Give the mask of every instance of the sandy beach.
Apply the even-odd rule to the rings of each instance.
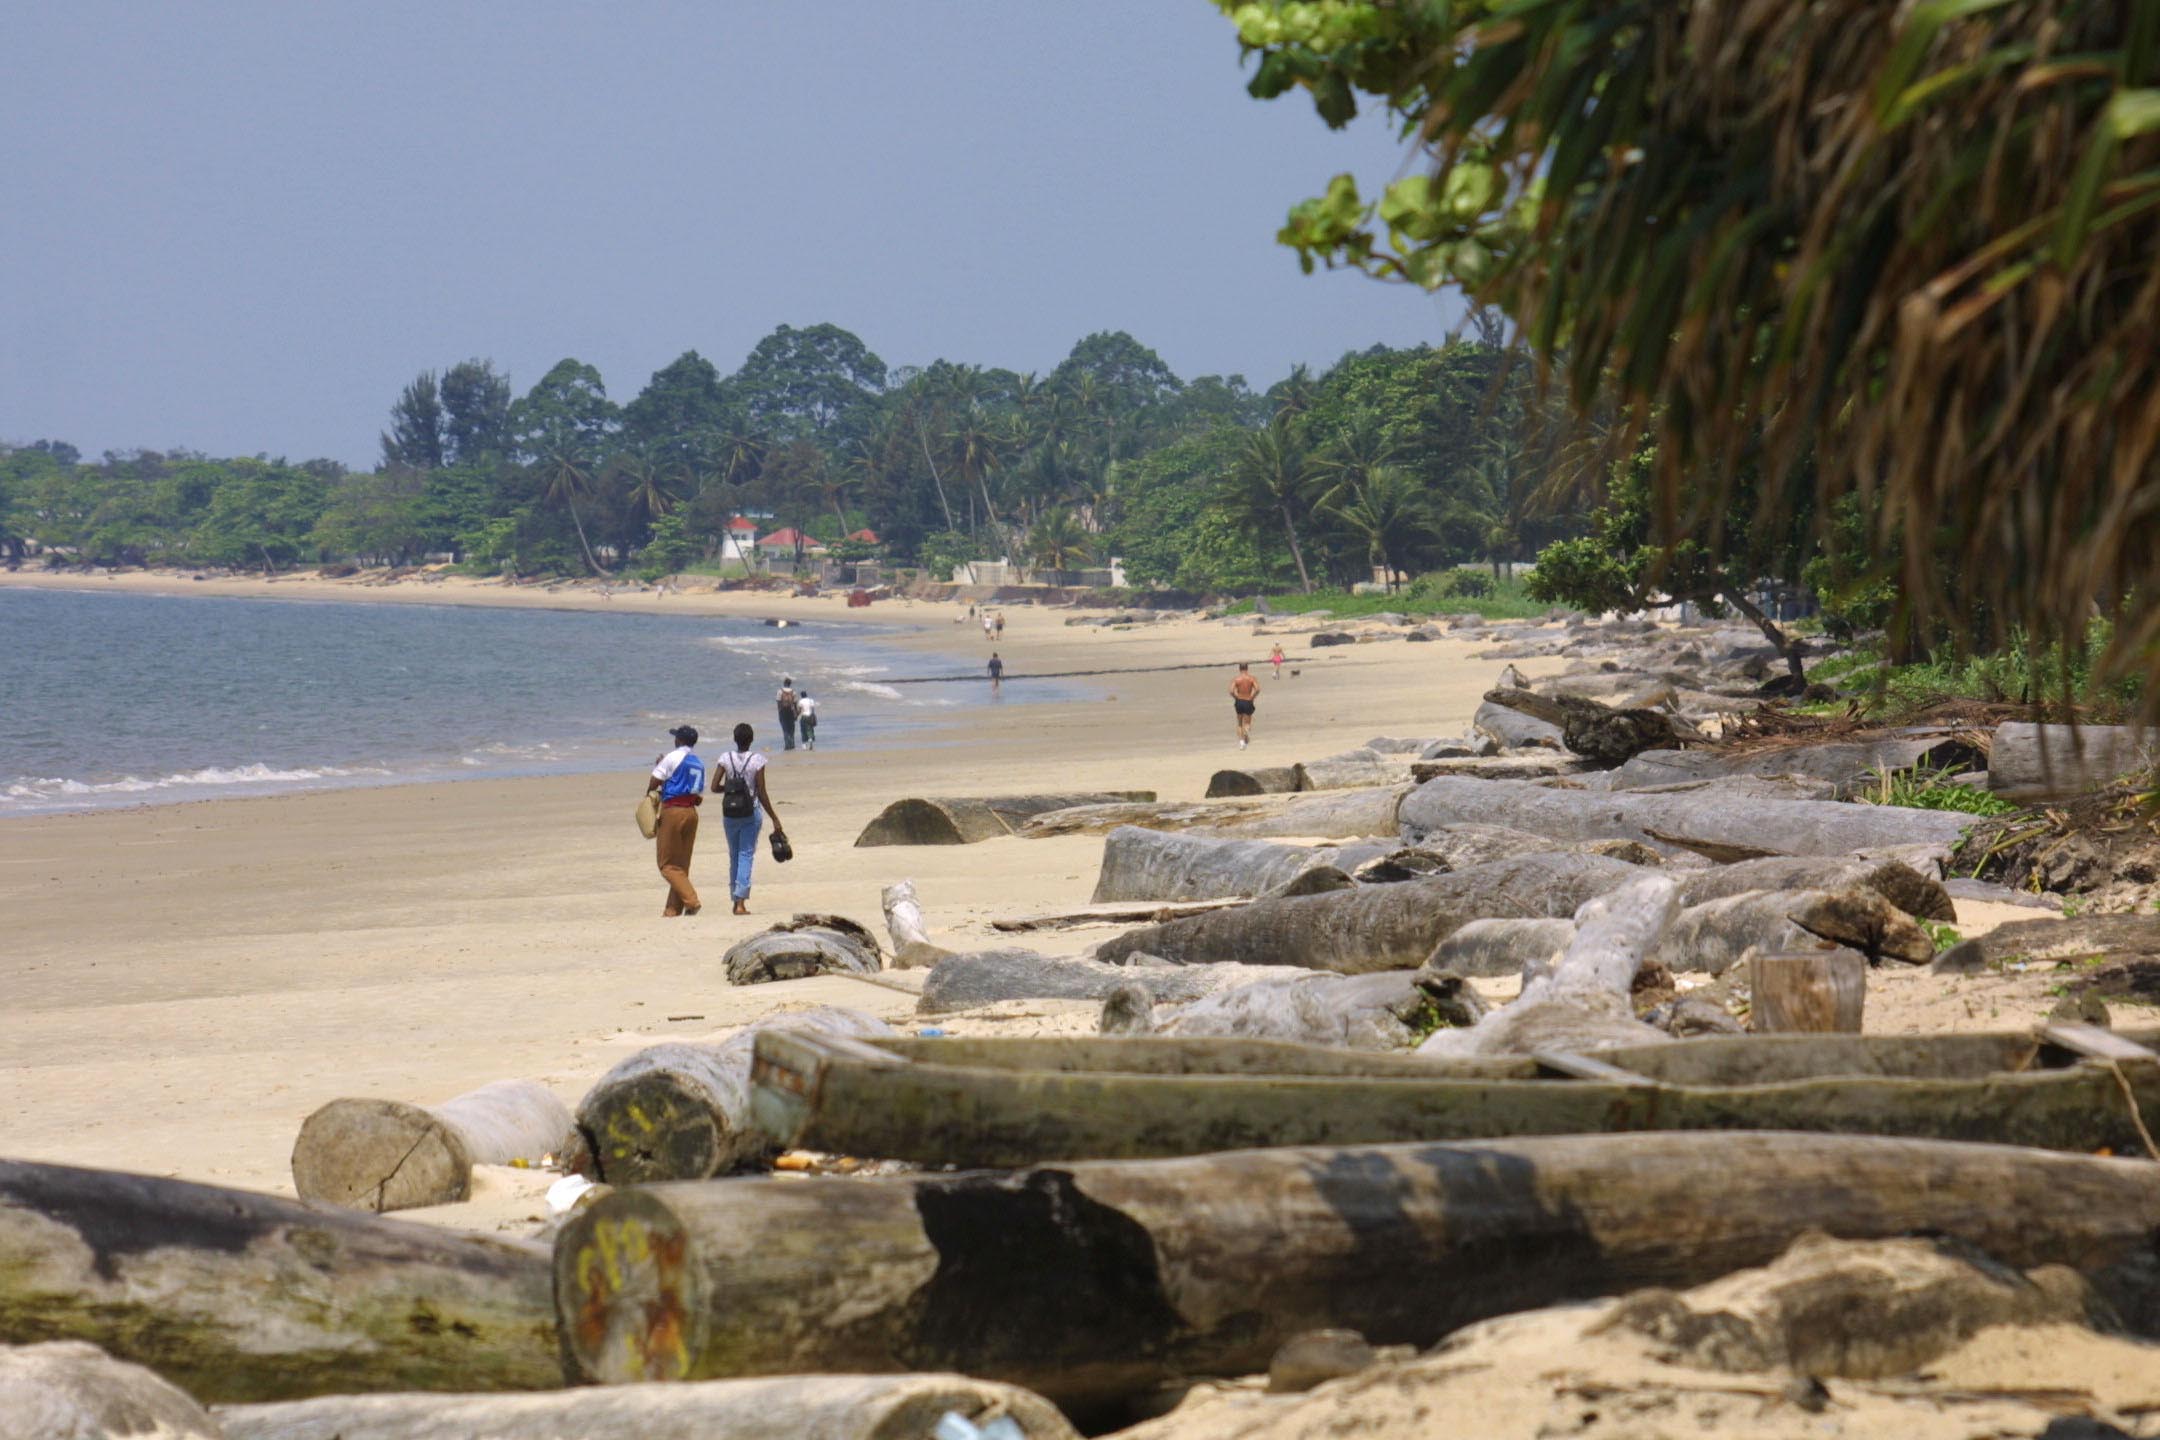
[[[855,834],[886,803],[901,796],[1138,788],[1193,799],[1225,763],[1285,764],[1346,749],[1374,736],[1460,734],[1500,665],[1453,641],[1309,648],[1310,622],[1276,621],[1257,642],[1249,625],[1184,618],[1125,630],[1065,624],[1077,612],[1012,605],[999,649],[1010,666],[1005,702],[878,749],[850,748],[846,712],[829,711],[820,752],[775,755],[770,785],[799,857],[784,869],[762,859],[750,919],[726,915],[720,827],[707,826],[692,877],[709,890],[702,916],[663,920],[663,887],[630,818],[642,773],[419,785],[52,815],[0,822],[0,982],[9,1023],[0,1039],[0,1115],[13,1157],[126,1169],[290,1193],[289,1152],[302,1117],[328,1099],[356,1094],[435,1102],[496,1078],[536,1077],[573,1105],[589,1081],[628,1052],[658,1040],[710,1038],[783,1005],[837,1002],[909,1024],[920,972],[737,988],[724,983],[719,959],[731,943],[798,910],[846,914],[878,928],[881,887],[912,878],[938,941],[962,949],[992,943],[991,920],[1084,905],[1095,882],[1100,839],[1000,840],[960,847],[854,849]],[[752,594],[598,595],[454,582],[371,587],[332,581],[208,581],[132,576],[23,579],[44,585],[389,602],[628,607],[879,623],[898,647],[989,650],[950,605],[900,601],[850,612],[842,599]],[[1869,998],[1869,1029],[2007,1028],[2030,1023],[2052,1003],[2039,976],[1944,978],[1890,974]],[[983,1032],[1092,1028],[1094,1006],[1033,1001],[946,1025]],[[530,1187],[493,1175],[471,1204],[422,1216],[480,1226],[519,1225],[535,1210]],[[1239,758],[1225,689],[1237,659],[1254,660],[1264,686],[1252,751]],[[1082,701],[1026,704],[1027,672],[1146,669],[1088,679]],[[1075,953],[1114,932],[1080,928],[1027,937],[1037,949]],[[2034,912],[1967,906],[1967,933]],[[1279,683],[1258,664],[1278,638],[1291,658]],[[740,717],[769,730],[770,712]]]

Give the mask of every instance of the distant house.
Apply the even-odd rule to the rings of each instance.
[[[754,565],[757,553],[757,522],[744,516],[736,516],[728,522],[721,540],[719,557],[723,562],[732,561],[748,565]]]
[[[874,546],[880,545],[882,543],[878,535],[872,529],[864,528],[847,536],[847,540]]]
[[[769,558],[792,557],[800,543],[804,556],[820,556],[826,554],[828,548],[814,538],[792,527],[778,530],[755,542],[757,550]]]

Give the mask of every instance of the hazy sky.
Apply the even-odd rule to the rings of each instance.
[[[1381,182],[1399,171],[1402,147],[1381,123],[1330,134],[1301,97],[1262,104],[1245,96],[1234,30],[1206,0],[708,0],[671,4],[73,0],[0,6],[7,95],[0,123],[0,440],[66,439],[84,450],[182,447],[372,464],[388,406],[414,373],[483,355],[523,390],[566,354],[597,364],[618,401],[688,347],[730,372],[775,324],[842,324],[894,366],[946,358],[1046,372],[1086,332],[1126,328],[1183,375],[1241,372],[1260,387],[1301,361],[1324,367],[1347,349],[1439,339],[1455,324],[1456,304],[1348,274],[1305,276],[1272,237],[1287,207],[1345,168]]]

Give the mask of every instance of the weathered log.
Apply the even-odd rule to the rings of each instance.
[[[1572,918],[1539,918],[1535,919],[1486,919],[1469,922],[1443,939],[1425,963],[1424,969],[1476,977],[1494,977],[1521,974],[1527,964],[1550,959],[1564,951],[1575,937],[1576,928]]]
[[[1824,857],[1789,856],[1746,861],[1675,875],[1682,905],[1691,906],[1751,891],[1868,889],[1875,892],[1912,917],[1947,922],[1956,920],[1955,903],[1944,884],[1899,861],[1862,861]]]
[[[1764,800],[1735,803],[1712,792],[1650,795],[1624,792],[1600,794],[1547,789],[1527,782],[1485,781],[1443,777],[1420,786],[1403,801],[1400,811],[1405,839],[1418,844],[1432,829],[1468,823],[1500,824],[1564,840],[1615,838],[1651,842],[1650,830],[1776,850],[1786,854],[1848,856],[1858,850],[1906,844],[1954,844],[1972,818],[1956,813],[1838,802]]]
[[[1003,934],[1023,934],[1074,928],[1156,923],[1166,919],[1207,912],[1245,903],[1242,897],[1183,902],[1113,902],[1067,911],[1028,916],[992,918],[990,928]],[[1321,885],[1321,889],[1346,887],[1353,882],[1328,866],[1318,868],[1341,881],[1340,887],[1331,882]],[[938,958],[950,958],[952,951]]]
[[[1024,820],[1042,813],[1076,806],[1130,802],[1152,802],[1156,797],[1153,791],[1117,791],[1027,796],[908,798],[893,802],[868,824],[855,843],[859,847],[893,845],[938,845],[974,843],[1013,833]]]
[[[1750,1028],[1759,1033],[1859,1033],[1862,1028],[1867,967],[1862,957],[1848,949],[1789,953],[1752,953],[1747,961],[1751,1001]]]
[[[1486,757],[1445,758],[1412,762],[1409,772],[1412,780],[1418,784],[1443,775],[1484,779],[1536,780],[1577,774],[1585,768],[1581,758],[1555,751],[1538,750]]]
[[[1153,1033],[1171,1037],[1241,1037],[1377,1051],[1408,1050],[1425,1032],[1417,1027],[1433,1003],[1419,982],[1418,972],[1390,971],[1351,976],[1307,973],[1288,979],[1258,981],[1201,998],[1153,1027]]]
[[[786,1146],[934,1164],[997,1168],[1064,1159],[1149,1158],[1261,1146],[1398,1142],[1640,1130],[1799,1130],[2009,1143],[2079,1151],[2142,1146],[2135,1106],[2160,1108],[2160,1067],[2149,1056],[2122,1063],[2122,1082],[2108,1067],[2025,1036],[1937,1037],[1917,1041],[1817,1035],[1757,1036],[1576,1051],[1450,1059],[1243,1039],[1009,1040],[859,1043],[777,1031],[759,1041],[752,1109],[759,1124]],[[1113,996],[1146,997],[1131,986]]]
[[[1478,1318],[1652,1285],[1686,1286],[1772,1259],[1806,1229],[1865,1239],[1929,1231],[1963,1240],[2012,1265],[2073,1264],[2107,1288],[2152,1283],[2152,1226],[2160,1208],[2160,1166],[2000,1147],[1772,1133],[1580,1136],[1450,1145],[1247,1151],[1180,1160],[1082,1163],[1010,1173],[663,1185],[615,1191],[572,1218],[556,1246],[557,1291],[569,1374],[599,1382],[788,1373],[953,1369],[1024,1385],[1079,1413],[1182,1376],[1253,1373],[1299,1331],[1340,1326],[1379,1342],[1425,1345]]]
[[[473,1165],[533,1161],[558,1150],[573,1126],[569,1111],[551,1091],[534,1080],[496,1081],[431,1108],[390,1100],[353,1098],[335,1100],[311,1113],[303,1123],[290,1158],[295,1191],[304,1200],[319,1200],[377,1212],[457,1202],[468,1197]]]
[[[1204,793],[1207,798],[1233,797],[1296,792],[1304,788],[1295,766],[1225,769],[1216,771],[1211,777]]]
[[[119,1359],[146,1365],[203,1402],[276,1399],[336,1392],[431,1389],[521,1390],[561,1385],[545,1248],[530,1242],[474,1236],[260,1194],[124,1173],[0,1160],[0,1341],[88,1340]]]
[[[604,1182],[619,1185],[678,1179],[700,1179],[761,1161],[769,1152],[768,1140],[748,1122],[749,1080],[756,1033],[769,1027],[859,1038],[891,1033],[887,1024],[867,1014],[834,1006],[774,1014],[715,1044],[669,1042],[643,1049],[615,1065],[594,1084],[579,1104],[576,1118]]]
[[[1486,692],[1485,704],[1512,709],[1559,729],[1562,746],[1598,768],[1613,768],[1646,750],[1673,747],[1685,739],[1696,738],[1668,713],[1653,709],[1617,708],[1577,696],[1503,687]]]
[[[1664,854],[1633,842],[1606,840],[1575,841],[1556,840],[1527,831],[1494,825],[1467,823],[1436,828],[1426,833],[1415,847],[1443,858],[1448,869],[1457,870],[1524,855],[1560,853],[1602,854],[1637,864],[1663,864]]]
[[[1559,726],[1507,706],[1487,701],[1479,706],[1473,717],[1473,729],[1510,749],[1537,747],[1562,750],[1562,733]]]
[[[1392,840],[1361,845],[1305,847],[1127,826],[1112,831],[1105,841],[1101,871],[1091,900],[1096,904],[1140,900],[1184,901],[1255,897],[1270,892],[1318,865],[1346,870],[1399,848]]]
[[[1008,1417],[1025,1440],[1077,1440],[1077,1432],[1047,1400],[1016,1387],[949,1374],[835,1375],[709,1381],[689,1384],[632,1384],[530,1396],[408,1395],[327,1398],[293,1403],[223,1408],[224,1440],[926,1440],[944,1414],[955,1413],[980,1426]]]
[[[953,952],[930,942],[921,908],[911,880],[902,880],[884,889],[881,899],[889,934],[894,946],[894,969],[926,968]]]
[[[2029,801],[2063,797],[2103,787],[2120,776],[2160,762],[2160,731],[2141,732],[2127,727],[2087,725],[2078,726],[2013,722],[1996,727],[1990,743],[1987,768],[1989,788],[2012,798]]]
[[[873,934],[859,923],[840,915],[798,914],[732,946],[722,959],[728,984],[747,985],[795,979],[824,974],[876,974],[883,968],[882,952]]]
[[[145,1367],[113,1359],[97,1347],[77,1340],[16,1347],[0,1344],[0,1440],[226,1440],[214,1419],[191,1397]]]
[[[1319,838],[1356,838],[1395,833],[1398,807],[1409,785],[1388,788],[1209,801],[1077,806],[1036,816],[1022,824],[1017,832],[1025,839],[1077,834],[1104,834],[1126,825],[1159,830],[1209,830],[1218,834],[1256,838],[1291,836]]]
[[[1897,734],[1870,739],[1785,747],[1737,755],[1714,750],[1657,749],[1637,754],[1612,773],[1611,789],[1622,790],[1725,777],[1799,775],[1832,782],[1844,799],[1858,792],[1882,770],[1964,768],[1981,762],[1981,751],[1967,739],[1939,732],[1932,734]]]
[[[1384,755],[1393,755],[1406,758],[1418,756],[1428,747],[1439,742],[1431,738],[1416,738],[1379,736],[1368,740],[1363,748]]]
[[[1576,1051],[1650,1042],[1658,1033],[1634,1018],[1628,996],[1644,960],[1679,911],[1672,880],[1653,874],[1583,903],[1574,915],[1575,936],[1549,967],[1528,969],[1518,998],[1467,1029],[1437,1031],[1419,1047],[1419,1053],[1442,1057],[1515,1052]]]
[[[1363,748],[1301,763],[1294,767],[1300,782],[1297,788],[1304,791],[1326,791],[1374,787],[1395,784],[1406,778],[1406,768],[1400,761]]]
[[[1112,964],[1094,959],[1051,957],[1020,949],[997,949],[952,955],[932,968],[916,1005],[919,1015],[949,1013],[1007,1000],[1032,999],[1103,1000],[1124,984],[1142,984],[1157,1003],[1180,1003],[1258,980],[1288,978],[1306,973],[1288,966],[1212,965],[1139,966]]]
[[[1111,960],[1142,951],[1182,964],[1217,962],[1296,965],[1348,974],[1418,966],[1447,934],[1472,919],[1503,917],[1532,918],[1570,915],[1589,897],[1619,886],[1640,870],[1623,862],[1590,855],[1550,854],[1522,856],[1431,878],[1302,897],[1257,900],[1251,904],[1131,931],[1097,948],[1098,958]]]
[[[1910,964],[1925,964],[1935,956],[1933,940],[1919,924],[1874,891],[1858,888],[1842,891],[1745,891],[1684,910],[1652,952],[1651,960],[1677,972],[1696,971],[1722,975],[1752,949],[1774,954],[1818,949],[1817,940],[1859,952],[1871,965],[1892,961]]]

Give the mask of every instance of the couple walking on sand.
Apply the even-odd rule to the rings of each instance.
[[[776,707],[783,738],[783,749],[790,751],[795,750],[798,728],[805,749],[815,750],[818,718],[818,704],[806,691],[796,692],[792,677],[784,677],[782,686],[776,695]]]
[[[655,837],[658,869],[670,888],[663,913],[667,917],[698,914],[702,905],[689,873],[708,774],[704,760],[694,752],[700,733],[686,724],[669,732],[677,745],[656,763],[646,790],[661,800]],[[767,757],[750,749],[755,734],[749,723],[734,726],[735,750],[720,755],[710,775],[709,792],[719,795],[722,820],[728,846],[733,914],[746,915],[762,815],[772,816],[774,860],[791,859],[792,852],[769,795],[766,782]]]

